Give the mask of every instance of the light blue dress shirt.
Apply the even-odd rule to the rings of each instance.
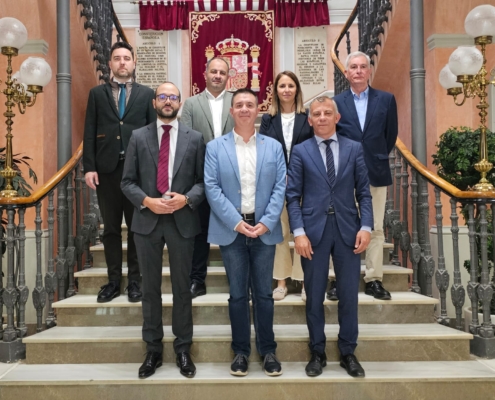
[[[365,121],[366,117],[368,101],[369,89],[369,85],[364,92],[360,93],[360,95],[358,95],[351,90],[353,97],[357,113],[361,128],[362,132],[364,129]]]

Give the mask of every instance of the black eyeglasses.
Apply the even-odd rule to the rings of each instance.
[[[171,95],[169,96],[165,94],[160,94],[156,96],[156,100],[162,102],[166,102],[168,98],[171,102],[178,102],[180,101],[180,97],[176,95]]]

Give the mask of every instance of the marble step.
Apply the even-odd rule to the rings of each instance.
[[[146,350],[141,334],[142,326],[94,327],[57,327],[53,328],[26,338],[22,341],[26,344],[27,363],[32,364],[140,363]],[[360,324],[359,329],[359,339],[356,354],[361,361],[457,361],[470,359],[469,342],[473,335],[434,323],[424,324]],[[193,343],[191,350],[196,362],[231,362],[233,355],[231,348],[231,329],[229,325],[195,325]],[[311,358],[308,347],[309,337],[307,325],[274,325],[278,359],[284,362],[305,361]],[[332,361],[337,361],[339,357],[337,343],[338,325],[325,325],[325,331],[327,338],[327,358]],[[170,326],[164,326],[164,362],[174,362],[173,340],[175,339]],[[252,339],[252,349],[256,349],[253,329],[251,335]],[[254,354],[250,358],[252,362],[258,361],[258,356]]]
[[[247,377],[234,377],[229,374],[230,363],[197,363],[196,378],[190,379],[180,376],[175,363],[166,363],[151,377],[145,380],[138,379],[137,374],[140,363],[113,364],[66,364],[54,365],[0,364],[0,400],[13,399],[33,400],[46,399],[58,400],[143,399],[186,399],[219,400],[228,399],[257,400],[280,399],[288,400],[317,399],[347,400],[354,399],[416,400],[421,399],[450,400],[477,400],[493,398],[495,391],[495,360],[471,360],[467,361],[377,362],[362,362],[367,378],[357,379],[350,377],[338,362],[329,362],[322,375],[316,378],[307,377],[304,370],[306,362],[283,362],[283,376],[269,377],[262,372],[260,362],[252,362]]]
[[[90,247],[93,257],[93,268],[106,268],[106,264],[105,260],[103,243],[102,245],[101,243]],[[213,265],[218,262],[222,260],[219,247],[220,246],[211,244],[210,249],[209,261],[208,265]],[[393,244],[388,243],[384,243],[383,250],[384,258],[384,262],[388,262],[386,261],[389,260],[390,251],[394,248]],[[169,265],[168,252],[166,245],[163,252],[162,265]],[[123,260],[127,260],[127,243],[125,240],[122,245],[123,251]],[[294,243],[290,242],[291,249],[293,249]],[[362,253],[362,259],[363,261],[366,253]],[[126,261],[122,264],[126,267]]]
[[[92,268],[75,273],[75,277],[78,278],[78,294],[91,294],[96,295],[99,291],[101,286],[108,282],[107,272],[107,268]],[[390,291],[407,291],[409,287],[408,280],[413,271],[410,269],[389,265],[384,265],[384,270],[383,283],[385,288]],[[224,266],[210,266],[207,273],[206,284],[208,293],[228,293],[229,287]],[[162,268],[162,293],[171,293],[170,270],[168,266]],[[125,289],[128,284],[127,276],[128,270],[125,266],[123,269],[123,278],[121,284],[121,293],[124,293]],[[289,293],[300,293],[301,286],[291,281],[288,285]],[[361,279],[360,287],[360,291],[364,293],[365,283]],[[333,278],[336,276],[332,270],[329,273],[329,277]],[[362,265],[361,274],[364,275],[366,266]],[[275,280],[272,284],[276,285]]]
[[[62,326],[138,326],[142,324],[142,317],[141,304],[128,302],[127,296],[120,296],[107,303],[97,303],[95,295],[77,295],[67,299],[53,303],[57,316],[57,325]],[[440,302],[436,299],[410,292],[391,292],[392,300],[387,301],[375,299],[363,293],[359,293],[359,322],[365,324],[398,324],[429,323],[434,321],[434,306]],[[228,293],[218,293],[201,296],[193,300],[193,320],[196,325],[226,325],[230,323],[228,311]],[[283,300],[275,302],[274,324],[306,324],[305,304],[301,299],[300,295],[290,294]],[[162,317],[165,325],[171,325],[172,303],[172,294],[162,294]],[[337,324],[337,308],[338,302],[324,300],[326,324]]]

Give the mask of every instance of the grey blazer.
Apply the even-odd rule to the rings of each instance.
[[[156,186],[159,148],[156,122],[133,131],[129,144],[126,157],[121,185],[122,191],[135,207],[132,222],[131,230],[136,233],[144,235],[151,233],[160,217],[147,208],[142,208],[142,203],[145,197],[158,198],[162,197]],[[190,198],[191,204],[173,213],[178,230],[183,237],[188,238],[196,236],[201,230],[197,207],[205,198],[203,175],[204,168],[205,146],[201,133],[190,129],[180,123],[179,124],[171,191],[186,195]]]
[[[212,115],[207,96],[206,91],[204,91],[199,94],[187,99],[184,103],[180,120],[180,122],[192,129],[202,132],[205,144],[214,139],[214,132]],[[231,103],[233,94],[230,92],[225,92],[222,115],[222,136],[233,130],[234,122],[232,117],[230,114]]]

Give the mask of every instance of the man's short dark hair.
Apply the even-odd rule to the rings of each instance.
[[[234,104],[234,100],[237,95],[244,94],[249,94],[253,95],[255,99],[256,105],[258,105],[258,98],[256,93],[252,90],[248,88],[242,88],[240,89],[239,89],[233,94],[231,102],[231,104],[232,108]]]
[[[159,86],[158,85],[154,92],[155,96],[155,100],[156,99],[157,93],[157,89],[164,84],[171,84],[176,87],[179,93],[178,95],[179,99],[179,103],[181,100],[181,93],[179,89],[174,83],[169,81],[164,81],[166,82],[162,82]]]
[[[133,59],[134,59],[134,54],[132,46],[128,43],[123,41],[120,41],[116,42],[112,45],[111,50],[110,57],[112,56],[113,52],[117,49],[124,48],[130,51]]]

